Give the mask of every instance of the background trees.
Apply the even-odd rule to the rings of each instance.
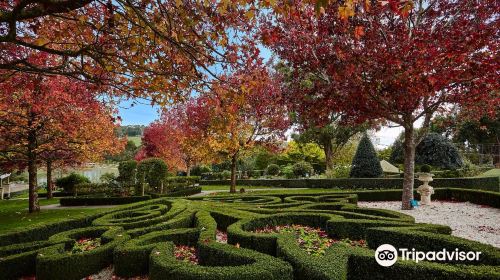
[[[402,126],[405,131],[404,146],[405,162],[405,175],[402,202],[402,209],[410,209],[413,195],[415,147],[427,133],[432,116],[437,112],[445,111],[452,104],[458,104],[463,108],[484,104],[483,111],[492,112],[491,105],[480,102],[491,98],[491,93],[498,89],[498,81],[495,69],[495,59],[498,55],[498,41],[499,19],[495,16],[494,1],[417,1],[400,15],[391,11],[391,5],[374,5],[362,8],[347,21],[337,17],[338,6],[334,3],[327,6],[322,16],[316,17],[312,6],[305,4],[291,14],[264,21],[262,29],[262,41],[279,55],[293,69],[301,69],[293,74],[311,76],[310,83],[307,88],[316,89],[312,95],[310,91],[298,91],[294,98],[300,101],[305,111],[311,101],[322,103],[321,110],[309,110],[319,118],[325,120],[332,111],[342,112],[358,123],[370,119],[386,120]],[[417,121],[423,121],[422,129],[417,133],[414,128]]]
[[[28,168],[29,178],[29,212],[38,211],[36,190],[37,184],[37,167],[42,162],[48,162],[55,165],[58,161],[75,162],[89,161],[99,159],[105,154],[120,151],[125,144],[116,138],[114,131],[116,119],[112,116],[112,110],[96,99],[94,87],[82,82],[78,83],[69,79],[56,76],[52,77],[21,73],[10,77],[0,89],[0,132],[2,136],[0,140],[0,165],[9,168]],[[51,178],[49,170],[47,179],[50,187]]]

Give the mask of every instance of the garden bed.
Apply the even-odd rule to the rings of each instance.
[[[161,279],[206,280],[273,279],[281,280],[304,279],[394,279],[403,274],[410,279],[498,279],[500,275],[500,250],[492,246],[449,235],[452,231],[449,226],[415,223],[413,217],[396,211],[357,207],[358,195],[351,193],[329,192],[312,193],[308,191],[288,193],[220,195],[191,198],[159,198],[117,207],[105,213],[72,223],[53,223],[49,227],[33,228],[0,237],[0,275],[7,280],[36,275],[37,279],[69,280],[104,274],[124,278],[140,277],[152,280]],[[478,262],[427,263],[399,262],[389,269],[378,266],[374,259],[374,251],[379,245],[388,243],[398,248],[413,248],[424,251],[445,249],[483,252]],[[446,196],[448,189],[440,195]]]

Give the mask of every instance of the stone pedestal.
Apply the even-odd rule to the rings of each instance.
[[[435,193],[433,187],[428,184],[429,182],[433,181],[432,176],[434,175],[430,173],[420,173],[418,179],[419,181],[423,182],[423,185],[420,185],[417,189],[417,193],[419,193],[421,197],[421,205],[431,205],[431,195]]]

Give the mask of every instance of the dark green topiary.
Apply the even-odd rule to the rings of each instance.
[[[280,172],[280,167],[276,164],[271,164],[267,166],[266,173],[267,175],[271,175],[275,176],[279,174]]]
[[[425,165],[425,164],[421,166],[420,171],[420,172],[425,173],[430,173],[431,171],[431,167],[429,165]]]
[[[124,161],[119,163],[118,167],[119,175],[117,179],[118,181],[127,186],[130,186],[135,184],[136,176],[137,161],[133,160],[128,160],[130,161]]]
[[[455,145],[447,138],[437,133],[430,133],[417,145],[415,155],[415,163],[420,165],[425,164],[436,167],[453,170],[461,167],[464,165],[459,152]],[[394,144],[390,159],[391,163],[403,163],[404,157],[403,158],[404,151],[402,143],[399,138]]]
[[[374,147],[366,132],[360,141],[356,153],[352,162],[352,166],[350,174],[350,177],[357,178],[376,178],[382,176],[383,172]]]

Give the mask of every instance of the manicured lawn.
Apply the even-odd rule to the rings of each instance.
[[[477,176],[475,177],[494,177],[496,176],[500,177],[500,169],[496,168],[498,169],[492,169]]]
[[[229,190],[229,185],[203,185],[202,187],[202,191],[225,190]],[[238,186],[237,184],[236,189],[239,190],[240,188],[244,188],[245,190],[252,189],[270,189],[273,187],[265,186]]]
[[[73,209],[41,210],[39,213],[29,214],[27,210],[28,206],[28,201],[23,199],[24,200],[8,200],[0,201],[0,234],[34,225],[50,222],[60,221],[73,218],[78,218],[85,215],[97,213],[101,211],[110,210],[108,209]],[[40,201],[40,205],[58,204],[60,199],[51,199],[49,200],[41,198]]]

